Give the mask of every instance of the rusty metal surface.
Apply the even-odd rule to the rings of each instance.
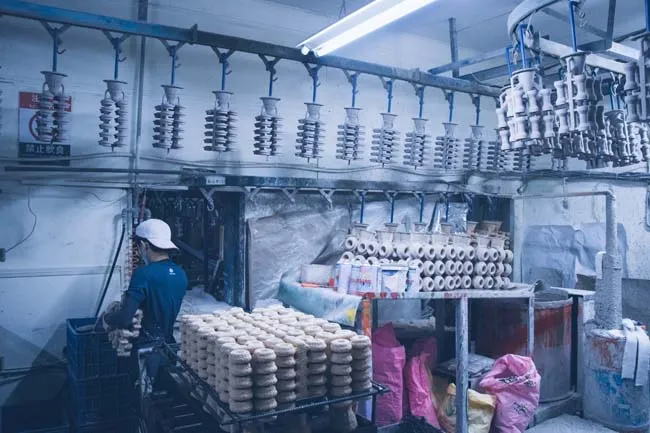
[[[647,381],[644,386],[636,387],[633,380],[621,379],[621,368],[625,342],[625,337],[608,337],[587,330],[585,337],[585,362],[583,408],[585,417],[617,431],[626,432],[647,432],[650,425],[650,388]]]
[[[550,289],[544,296],[536,295],[535,306],[534,346],[533,357],[536,367],[542,378],[540,393],[540,402],[547,402],[562,399],[571,394],[571,354],[572,332],[572,300],[564,293],[553,294]],[[528,311],[526,303],[501,302],[481,304],[482,316],[490,319],[482,321],[476,330],[476,345],[478,353],[497,358],[509,353],[526,355],[529,338],[527,325]]]

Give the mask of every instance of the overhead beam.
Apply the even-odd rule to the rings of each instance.
[[[541,38],[526,38],[525,44],[530,49],[539,51],[557,58],[561,58],[573,53],[572,48],[562,44]],[[586,55],[586,63],[593,67],[603,69],[621,74],[626,74],[624,69],[625,63],[618,62],[604,57],[592,54]]]
[[[66,24],[74,26],[148,37],[163,40],[215,47],[253,54],[270,56],[303,63],[305,62],[338,69],[347,70],[453,91],[489,96],[497,96],[498,89],[477,83],[450,77],[437,76],[417,70],[410,70],[333,56],[315,57],[311,54],[305,56],[296,48],[197,30],[196,26],[189,29],[129,20],[37,4],[19,0],[1,0],[0,5],[0,14],[48,22]]]
[[[491,51],[472,57],[464,59],[444,65],[429,69],[428,72],[435,75],[443,73],[454,70],[458,70],[462,68],[504,56],[504,49],[500,49]]]

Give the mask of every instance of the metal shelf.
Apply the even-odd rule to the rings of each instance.
[[[371,293],[360,294],[372,300],[372,312],[373,328],[377,322],[377,301],[402,300],[408,299],[417,300],[435,300],[436,330],[436,337],[439,347],[443,346],[445,326],[437,326],[445,323],[445,301],[452,301],[456,303],[455,319],[456,335],[456,432],[461,433],[468,433],[468,402],[467,404],[469,381],[468,373],[469,353],[468,328],[469,299],[526,299],[528,304],[528,339],[527,352],[528,356],[532,356],[534,345],[534,289],[533,285],[515,284],[513,290],[464,290],[394,294]]]
[[[198,400],[203,405],[203,409],[222,426],[234,425],[238,427],[255,422],[271,421],[279,416],[304,413],[317,409],[323,409],[327,406],[339,403],[352,402],[372,398],[374,407],[374,401],[377,395],[388,392],[388,388],[373,381],[371,389],[360,393],[355,393],[345,397],[334,398],[322,397],[305,399],[296,401],[296,406],[292,408],[261,413],[239,414],[232,412],[227,404],[221,402],[217,392],[194,372],[187,364],[176,355],[178,347],[166,344],[162,344],[161,352],[169,361],[168,369],[172,373],[176,373],[175,376],[194,399]]]
[[[516,284],[513,289],[505,290],[463,290],[441,291],[427,292],[405,293],[390,293],[358,292],[353,294],[371,299],[385,300],[398,299],[442,300],[475,299],[505,299],[530,298],[534,296],[534,291],[533,287],[528,285]]]

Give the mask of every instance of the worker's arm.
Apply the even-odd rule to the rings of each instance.
[[[103,317],[104,323],[113,329],[130,329],[132,325],[132,321],[136,312],[146,297],[147,281],[146,272],[145,268],[137,268],[131,279],[129,288],[126,292],[119,308],[112,312],[107,312]]]

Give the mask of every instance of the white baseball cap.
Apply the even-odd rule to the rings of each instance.
[[[168,224],[161,220],[157,219],[149,219],[139,224],[136,228],[136,236],[140,238],[145,239],[151,243],[155,247],[166,250],[175,249],[179,248],[171,241],[171,230]]]

